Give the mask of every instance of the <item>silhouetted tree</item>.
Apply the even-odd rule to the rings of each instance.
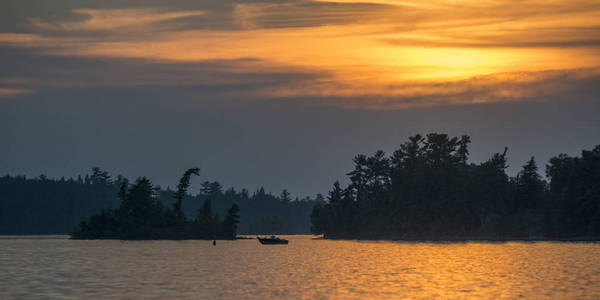
[[[228,211],[226,216],[222,223],[221,236],[225,238],[229,238],[232,239],[236,237],[237,231],[237,225],[239,222],[240,217],[239,214],[240,208],[234,203]]]
[[[89,179],[91,184],[98,185],[108,185],[112,184],[111,178],[108,173],[107,171],[103,171],[98,168],[99,167],[96,167],[92,168],[92,174]]]
[[[214,222],[214,218],[213,216],[211,203],[210,199],[206,199],[201,209],[199,209],[198,214],[195,221],[196,225],[196,231],[199,237],[210,238],[216,235],[215,228],[213,228]]]
[[[284,202],[290,202],[292,199],[290,194],[285,188],[281,193],[279,199]]]
[[[496,153],[488,160],[479,164],[468,164],[470,138],[464,135],[459,138],[437,133],[431,133],[424,136],[418,134],[409,138],[388,158],[381,150],[370,156],[359,154],[353,159],[354,169],[347,174],[351,182],[343,189],[336,183],[329,195],[327,203],[316,203],[311,214],[311,232],[330,238],[389,238],[412,239],[458,239],[471,238],[504,239],[596,237],[600,235],[600,145],[591,151],[582,151],[582,158],[571,158],[563,154],[551,159],[546,174],[551,180],[548,186],[539,173],[533,156],[515,177],[511,178],[506,174],[506,147],[502,153]]]
[[[178,185],[177,190],[174,195],[175,202],[174,205],[174,210],[182,215],[181,209],[182,201],[190,185],[190,180],[192,175],[200,176],[199,175],[200,168],[189,168],[184,174],[180,180]]]
[[[571,157],[563,153],[550,159],[546,169],[546,175],[550,179],[549,188],[551,211],[551,232],[558,238],[590,236],[596,238],[600,237],[600,231],[598,219],[600,211],[600,144],[593,149],[582,151],[581,157]]]

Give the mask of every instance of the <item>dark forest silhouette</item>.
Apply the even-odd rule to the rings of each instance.
[[[36,178],[26,178],[22,176],[8,176],[0,177],[0,234],[64,234],[72,232],[81,221],[95,214],[94,221],[99,222],[98,214],[114,214],[115,210],[120,206],[126,190],[121,190],[122,184],[129,184],[128,180],[122,176],[111,177],[107,172],[94,167],[91,174],[74,178],[50,179],[43,175]],[[152,206],[162,206],[164,210],[174,205],[181,198],[181,210],[188,219],[195,220],[202,209],[205,220],[211,213],[213,218],[222,221],[221,216],[226,216],[233,203],[237,204],[240,210],[240,222],[237,227],[237,232],[241,234],[290,234],[309,233],[310,225],[310,213],[317,200],[323,202],[323,197],[319,195],[314,199],[309,198],[295,199],[285,190],[278,196],[266,192],[263,187],[251,193],[244,189],[238,191],[233,188],[226,189],[217,181],[203,181],[199,193],[195,194],[186,193],[183,198],[170,188],[162,189],[155,187],[152,191],[152,198],[159,201]]]
[[[563,154],[551,158],[546,168],[547,183],[538,173],[538,168],[533,157],[524,164],[520,172],[514,177],[507,176],[506,148],[481,164],[468,163],[470,137],[466,136],[456,137],[434,133],[424,136],[414,135],[388,158],[382,150],[371,156],[359,155],[354,158],[355,169],[348,173],[350,184],[343,189],[337,181],[333,186],[326,203],[315,205],[311,216],[312,232],[329,238],[390,239],[421,240],[463,240],[468,239],[507,240],[511,239],[590,240],[600,240],[600,145],[589,151],[582,151],[581,157],[573,157]]]
[[[212,239],[216,238],[223,239],[235,239],[240,216],[237,204],[232,204],[223,220],[212,212],[210,200],[206,200],[202,208],[198,213],[195,219],[189,220],[182,210],[182,204],[190,184],[190,180],[193,175],[199,176],[199,168],[192,168],[187,170],[181,178],[173,197],[174,201],[172,207],[166,207],[158,200],[157,193],[158,189],[154,187],[150,180],[144,177],[138,178],[134,184],[130,185],[126,181],[121,184],[119,195],[122,204],[116,209],[103,210],[99,215],[93,215],[87,220],[81,221],[78,229],[72,233],[72,238],[77,239]]]

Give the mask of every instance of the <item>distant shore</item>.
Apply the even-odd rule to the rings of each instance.
[[[335,237],[321,237],[325,240],[341,240],[372,241],[386,241],[409,242],[425,242],[442,243],[447,242],[451,243],[470,242],[600,242],[600,239],[596,238],[588,237],[563,238],[559,239],[531,238],[494,238],[474,237],[470,238],[466,237],[456,238],[450,238],[446,237],[442,238],[389,238],[363,237],[358,237],[339,236]]]
[[[119,240],[126,241],[128,240],[133,241],[137,240],[141,241],[146,240],[170,240],[174,241],[181,240],[196,240],[209,241],[218,240],[222,241],[227,240],[238,240],[253,239],[255,238],[246,237],[224,238],[206,239],[202,238],[186,237],[171,237],[173,238],[168,237],[146,238],[130,238],[108,237],[77,237],[72,235],[67,237],[68,239],[75,240]]]
[[[190,237],[189,238],[185,237],[177,237],[171,238],[167,237],[153,238],[137,238],[129,239],[114,237],[105,237],[107,238],[99,237],[94,238],[84,237],[77,237],[66,235],[67,238],[73,240],[112,240],[133,241],[140,240],[138,241],[149,240],[164,240],[169,241],[188,240],[211,241],[215,240],[219,241],[234,240],[253,240],[257,237],[241,236],[237,236],[231,239],[226,238],[206,239]]]
[[[313,240],[351,241],[379,241],[402,242],[429,243],[455,243],[478,242],[500,243],[511,242],[574,242],[572,243],[582,242],[595,243],[600,242],[600,239],[596,239],[587,237],[554,239],[534,238],[446,238],[441,239],[421,238],[396,238],[352,237],[335,237],[313,236]],[[230,240],[253,240],[257,237],[247,236],[238,236],[233,239],[224,239],[220,238],[216,239],[180,238],[165,238],[143,239],[132,239],[106,238],[75,238],[68,234],[4,234],[0,236],[0,240],[17,239],[59,239],[82,240],[109,240],[132,241],[181,241],[188,240],[209,241],[216,240],[221,241]],[[282,234],[285,235],[310,235],[308,234]]]

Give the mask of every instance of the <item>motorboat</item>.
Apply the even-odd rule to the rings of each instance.
[[[278,244],[288,244],[288,240],[280,238],[275,236],[270,236],[272,237],[257,237],[257,238],[261,244],[267,245]]]

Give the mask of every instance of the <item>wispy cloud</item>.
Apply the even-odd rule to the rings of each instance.
[[[0,87],[0,98],[10,97],[15,96],[34,93],[34,91],[29,89],[24,89],[8,88]]]
[[[156,24],[163,22],[182,18],[202,16],[206,13],[202,11],[167,12],[156,9],[144,8],[131,8],[127,9],[75,9],[71,12],[82,17],[73,21],[60,22],[49,22],[34,18],[30,19],[30,22],[33,27],[41,30],[54,31],[118,31],[120,35],[125,32],[140,32],[157,29]]]
[[[216,20],[225,14],[210,9],[184,10],[154,8],[72,9],[70,13],[76,16],[67,20],[28,19],[30,32],[0,33],[0,47],[25,48],[42,55],[111,60],[111,67],[89,76],[83,68],[71,67],[66,74],[81,73],[77,76],[63,76],[64,68],[53,69],[54,76],[43,76],[46,72],[38,72],[35,83],[55,86],[98,85],[126,86],[163,84],[210,85],[233,84],[245,86],[244,93],[267,98],[321,97],[326,104],[347,101],[354,107],[360,98],[364,107],[398,107],[525,100],[550,91],[563,92],[600,75],[600,4],[596,1],[441,1],[342,0],[338,1],[298,1],[225,4],[231,13],[230,25]],[[270,81],[273,74],[278,74],[286,80]],[[184,19],[186,26],[173,26]]]

